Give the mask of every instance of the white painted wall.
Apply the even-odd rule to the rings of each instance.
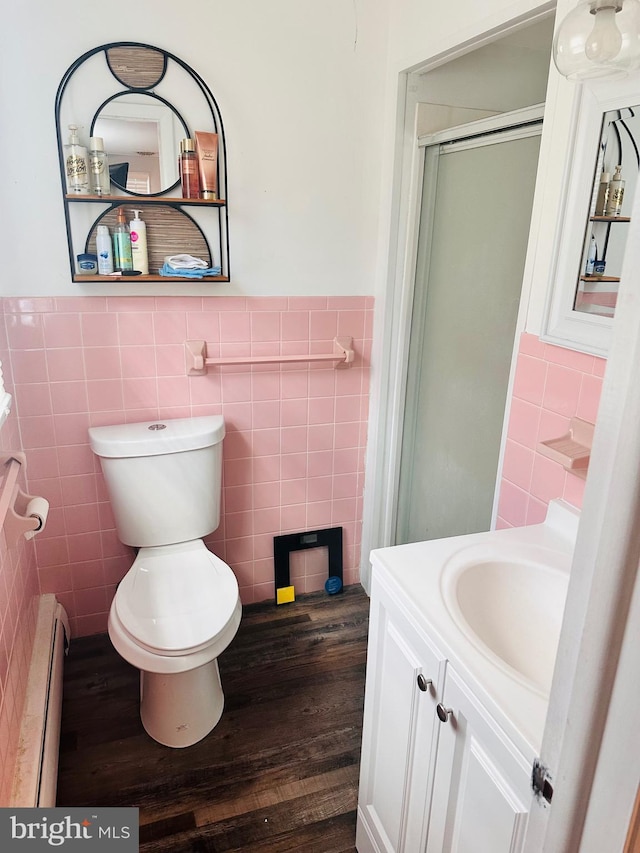
[[[97,45],[120,40],[138,41],[164,48],[180,57],[202,75],[218,100],[225,126],[228,149],[232,283],[216,286],[215,293],[260,295],[303,294],[371,295],[376,263],[375,248],[379,226],[382,143],[381,130],[386,62],[388,0],[232,0],[191,0],[186,4],[168,0],[112,0],[106,5],[55,0],[25,0],[14,5],[0,30],[0,114],[2,118],[0,157],[3,168],[0,295],[80,295],[84,288],[70,282],[54,124],[54,99],[61,76],[76,58]],[[149,285],[120,285],[117,292],[148,292]],[[203,285],[180,285],[180,292],[202,292]],[[92,285],[93,292],[114,292],[111,285]],[[169,293],[174,285],[160,284]]]
[[[485,42],[487,55],[493,58],[503,49],[491,41],[508,20],[516,31],[520,21],[526,16],[554,8],[556,4],[541,0],[485,0],[481,3],[470,0],[456,0],[444,9],[439,3],[416,0],[394,0],[390,17],[388,58],[388,89],[395,95],[398,78],[404,72],[425,68],[430,72],[424,76],[435,82],[442,76],[445,87],[440,93],[447,103],[454,103],[456,81],[445,72],[443,65],[455,57],[461,57],[455,65],[464,71],[466,53],[472,44],[477,47]],[[528,302],[526,313],[526,332],[540,334],[546,298],[551,279],[558,217],[570,164],[568,153],[571,148],[575,105],[580,87],[563,79],[551,63],[546,101],[545,122],[540,155],[538,179],[532,217],[531,239],[525,271],[523,292]],[[395,210],[390,187],[399,191],[401,158],[396,133],[398,110],[402,110],[404,93],[387,99],[386,134],[383,167],[387,171],[383,178],[383,209]],[[390,264],[395,264],[393,237],[385,246],[389,233],[382,231],[379,242],[378,293],[386,302],[385,277],[389,274],[384,260],[390,256]],[[557,18],[562,19],[575,4],[575,0],[557,0]],[[494,94],[489,93],[483,106],[507,109],[502,103],[498,106]],[[509,75],[509,64],[514,58],[511,51],[504,54],[505,76]],[[430,92],[419,99],[444,103]],[[384,323],[390,308],[384,308],[377,318]],[[508,97],[508,79],[503,85],[500,97]],[[481,105],[476,91],[473,95],[473,107]],[[530,58],[520,55],[519,67]],[[470,84],[463,79],[457,85],[462,88]],[[469,107],[467,91],[462,102]]]
[[[80,295],[84,289],[70,282],[56,150],[53,105],[59,78],[78,56],[99,44],[125,39],[155,44],[179,55],[204,77],[217,97],[225,123],[228,146],[232,283],[216,286],[216,293],[260,295],[299,294],[384,294],[387,281],[397,111],[403,108],[404,94],[398,95],[398,73],[429,60],[434,64],[449,50],[464,53],[465,45],[485,32],[487,41],[498,27],[550,3],[537,0],[459,0],[445,5],[421,0],[270,0],[193,0],[185,7],[168,0],[141,0],[134,4],[113,0],[107,10],[66,0],[23,0],[0,30],[0,104],[3,132],[0,136],[0,162],[5,163],[0,241],[3,262],[0,295]],[[143,285],[119,285],[118,294],[148,292]],[[179,292],[202,292],[203,285],[184,284]],[[153,289],[170,293],[174,285],[160,284]]]

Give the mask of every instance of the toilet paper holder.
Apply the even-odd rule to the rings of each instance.
[[[20,536],[30,539],[45,526],[49,506],[46,499],[30,495],[24,492],[17,483],[17,478],[21,470],[26,471],[26,458],[23,452],[0,454],[0,474],[3,478],[0,494],[0,525],[3,529],[8,543],[13,544],[19,540]]]

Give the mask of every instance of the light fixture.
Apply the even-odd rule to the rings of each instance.
[[[597,78],[622,78],[640,67],[640,0],[579,0],[576,7],[564,18],[555,35],[553,47],[553,58],[558,71],[570,80],[581,80]]]

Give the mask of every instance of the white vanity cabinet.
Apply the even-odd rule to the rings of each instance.
[[[395,598],[380,582],[374,581],[372,589],[359,800],[356,845],[358,853],[416,853],[425,849],[425,834],[433,772],[433,762],[439,726],[436,709],[444,678],[445,660],[419,627],[411,620]]]
[[[440,727],[426,849],[427,853],[516,853],[522,850],[531,794],[531,766],[509,741],[455,671],[449,665],[442,701],[438,708]]]
[[[358,853],[516,853],[522,848],[530,794],[531,763],[520,754],[446,659],[446,650],[439,651],[426,623],[420,624],[414,609],[402,604],[406,593],[395,589],[392,578],[374,570],[372,592],[356,845]],[[425,691],[420,689],[419,676],[432,681]]]

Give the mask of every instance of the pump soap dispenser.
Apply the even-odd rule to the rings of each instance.
[[[130,233],[133,265],[133,269],[145,275],[149,274],[147,245],[146,226],[145,222],[140,219],[139,210],[133,210],[134,217],[130,222]]]
[[[606,212],[606,216],[616,216],[620,215],[624,194],[625,181],[622,179],[621,172],[622,166],[618,164],[615,168],[615,173],[609,185],[609,191]]]
[[[69,125],[70,135],[68,144],[64,146],[64,153],[67,191],[70,194],[88,194],[89,190],[89,179],[87,149],[80,144],[80,140],[77,132],[79,128],[75,125]]]

